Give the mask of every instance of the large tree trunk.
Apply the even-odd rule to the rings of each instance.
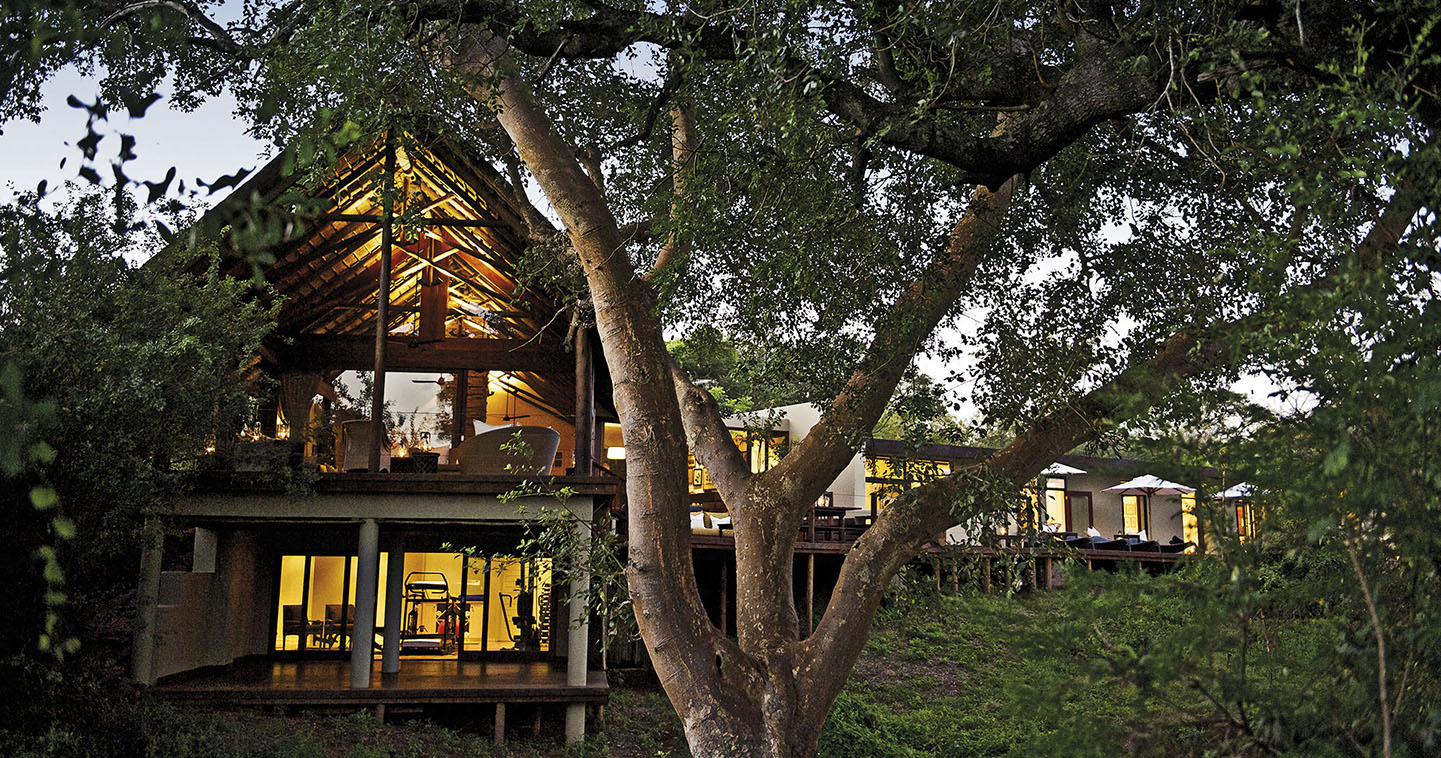
[[[692,752],[698,756],[813,756],[822,724],[861,651],[887,580],[944,524],[919,517],[920,509],[895,507],[855,547],[865,560],[848,561],[836,596],[812,638],[801,640],[792,587],[793,553],[803,513],[853,457],[857,429],[869,429],[892,394],[912,354],[941,317],[976,264],[973,253],[995,221],[970,213],[934,266],[907,290],[895,307],[901,316],[882,328],[829,417],[768,475],[753,476],[740,458],[709,395],[694,388],[669,359],[655,313],[653,289],[634,270],[602,193],[535,103],[525,82],[512,74],[503,40],[474,29],[454,40],[449,64],[474,78],[474,96],[495,106],[499,120],[559,215],[587,276],[626,443],[630,566],[627,579],[639,627],[660,680],[683,723]],[[698,596],[691,557],[686,458],[690,448],[710,470],[733,517],[737,550],[737,636],[733,640],[710,623]],[[1010,185],[1000,192],[978,190],[978,208],[1004,209]]]
[[[856,443],[880,416],[910,361],[971,279],[1009,202],[1014,179],[976,188],[971,204],[930,266],[908,285],[876,328],[871,344],[821,421],[773,469],[752,475],[733,443],[712,397],[692,384],[666,353],[651,283],[636,273],[602,192],[554,129],[511,66],[505,41],[475,27],[462,27],[448,50],[452,69],[471,78],[474,96],[495,108],[499,121],[562,220],[587,277],[626,442],[630,565],[627,576],[637,622],[662,685],[680,717],[693,754],[700,756],[809,756],[815,753],[821,726],[861,652],[888,581],[931,540],[948,527],[980,515],[989,493],[1015,490],[1014,483],[1032,478],[1057,457],[1096,435],[1100,420],[1126,418],[1163,396],[1174,384],[1231,360],[1229,333],[1256,329],[1276,314],[1265,312],[1172,335],[1105,384],[1049,416],[1038,419],[987,460],[911,490],[884,511],[848,553],[824,616],[809,637],[801,638],[790,574],[802,515],[855,455]],[[710,622],[699,599],[692,562],[686,474],[688,450],[707,468],[734,520],[737,569],[737,635],[733,640]],[[1410,220],[1419,201],[1400,191],[1392,201],[1395,219]],[[1380,223],[1372,230],[1382,248],[1394,243],[1406,223]],[[682,111],[676,115],[677,157],[687,150],[683,133],[693,128]],[[656,269],[673,264],[679,242],[671,239]]]

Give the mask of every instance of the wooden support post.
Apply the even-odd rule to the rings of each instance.
[[[592,470],[596,420],[595,409],[595,374],[594,361],[588,329],[579,329],[575,337],[575,391],[576,395],[574,465],[574,474],[578,476],[591,476]]]
[[[404,545],[401,535],[393,535],[389,541],[385,595],[385,610],[382,659],[382,677],[398,674],[400,666],[400,635],[402,622],[402,607],[404,600],[403,578],[404,574]]]
[[[504,744],[505,736],[506,704],[498,701],[495,705],[495,712],[493,736],[493,745],[501,748]]]
[[[383,725],[385,723],[386,711],[386,703],[378,703],[376,706],[375,713],[376,719],[378,723]]]
[[[807,634],[811,634],[814,630],[814,600],[815,578],[815,554],[811,553],[807,557],[808,568],[807,573],[806,601],[805,605],[807,618],[806,624]]]
[[[984,563],[982,589],[984,594],[989,595],[991,591],[992,581],[992,569],[993,559],[989,557],[985,557]]]
[[[469,425],[467,419],[468,371],[463,369],[456,372],[454,376],[454,393],[452,413],[454,428],[452,433],[451,446],[452,451],[459,446],[466,436]],[[454,463],[454,458],[449,462]]]
[[[419,336],[423,339],[440,339],[445,337],[446,320],[449,310],[449,289],[441,279],[434,266],[430,264],[421,271],[419,321]],[[436,241],[428,238],[424,250],[424,260],[429,261],[434,260],[436,251]]]
[[[385,445],[386,435],[384,421],[386,355],[388,338],[389,307],[393,250],[393,192],[395,165],[395,148],[391,138],[388,134],[386,138],[383,186],[383,208],[380,253],[381,259],[377,297],[371,417],[372,421],[372,446],[369,452],[368,471],[379,472],[381,463],[381,452]]]

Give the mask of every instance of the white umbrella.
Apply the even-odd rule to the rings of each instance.
[[[1133,495],[1175,495],[1186,494],[1195,492],[1194,488],[1181,484],[1162,479],[1153,475],[1147,474],[1105,489],[1104,491]]]
[[[1242,482],[1214,495],[1214,499],[1220,500],[1235,499],[1242,499],[1252,497],[1255,493],[1256,488],[1248,483]]]
[[[1142,495],[1147,497],[1157,495],[1181,495],[1195,492],[1194,488],[1147,474],[1105,489],[1104,491],[1120,493],[1124,495]],[[1142,524],[1148,526],[1149,518],[1149,506],[1141,516]],[[1140,531],[1141,539],[1147,539],[1146,531],[1144,527]]]
[[[1041,471],[1041,475],[1058,476],[1079,475],[1087,473],[1086,471],[1057,462],[1055,462]]]

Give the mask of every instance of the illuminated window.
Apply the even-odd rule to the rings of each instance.
[[[289,555],[281,558],[274,649],[278,651],[317,650],[344,652],[350,648],[354,622],[357,560],[354,556]],[[387,556],[382,555],[379,566],[379,580],[377,586],[377,619],[383,618],[385,599],[379,588],[384,587],[388,564]]]
[[[923,483],[951,473],[951,463],[945,460],[925,459],[894,459],[888,456],[867,456],[866,461],[866,489],[869,503],[873,511],[879,511],[892,502],[906,489],[917,487]]]
[[[1254,524],[1250,506],[1244,502],[1238,502],[1235,507],[1236,511],[1238,534],[1242,542],[1254,536]]]
[[[788,441],[788,432],[773,432],[769,437],[759,433],[734,428],[729,430],[733,441],[752,473],[759,473],[769,469],[778,463],[781,451]],[[688,458],[687,467],[689,490],[693,495],[715,490],[714,483],[709,474],[691,453]]]

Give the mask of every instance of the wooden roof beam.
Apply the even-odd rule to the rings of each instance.
[[[536,345],[526,340],[450,338],[435,340],[420,340],[392,337],[387,340],[386,367],[388,371],[431,371],[450,372],[459,370],[525,372],[558,374],[570,372],[572,362],[567,354],[553,347]],[[275,347],[276,361],[282,369],[313,370],[370,370],[373,366],[375,339],[367,335],[295,335],[289,344]]]

